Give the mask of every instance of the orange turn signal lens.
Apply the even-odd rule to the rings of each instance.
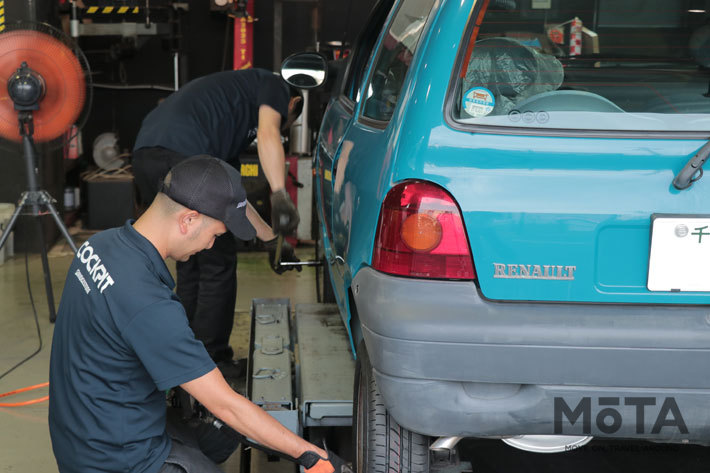
[[[401,227],[401,237],[403,242],[412,250],[416,252],[427,252],[432,250],[438,246],[442,237],[442,227],[439,221],[434,217],[430,215],[422,213],[416,213],[406,218]]]

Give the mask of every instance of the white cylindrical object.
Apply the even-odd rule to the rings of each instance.
[[[74,192],[73,188],[67,186],[64,190],[64,197],[63,201],[65,210],[73,210],[75,206],[74,196]]]
[[[174,89],[176,92],[179,88],[179,53],[175,51],[173,60],[174,74]]]
[[[570,27],[570,43],[569,56],[577,56],[582,54],[582,38],[583,26],[582,22],[579,18],[575,17],[572,21]]]
[[[311,150],[310,135],[310,130],[308,124],[308,117],[309,95],[307,90],[302,90],[303,100],[303,107],[301,115],[294,122],[291,127],[290,133],[289,152],[296,155],[309,155]]]
[[[77,38],[80,36],[79,29],[79,20],[77,19],[73,19],[71,20],[70,21],[70,33],[73,38]]]
[[[302,121],[302,125],[300,131],[301,135],[300,140],[302,144],[302,154],[310,155],[311,151],[311,147],[310,132],[308,116],[309,104],[309,90],[302,90],[303,100],[303,106],[301,116],[303,117]]]

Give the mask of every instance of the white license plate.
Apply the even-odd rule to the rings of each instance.
[[[710,216],[661,216],[653,215],[651,222],[651,242],[647,286],[650,291],[710,291]]]

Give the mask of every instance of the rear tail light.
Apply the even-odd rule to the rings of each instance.
[[[418,181],[408,181],[394,187],[386,196],[379,219],[373,256],[373,268],[389,274],[426,278],[451,279],[476,279],[475,271],[460,211],[453,199],[445,190],[430,183]]]

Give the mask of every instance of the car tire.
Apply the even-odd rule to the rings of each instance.
[[[429,473],[429,437],[409,431],[398,424],[386,410],[383,398],[377,386],[368,354],[362,341],[357,350],[358,354],[355,375],[353,414],[354,444],[354,473]]]

